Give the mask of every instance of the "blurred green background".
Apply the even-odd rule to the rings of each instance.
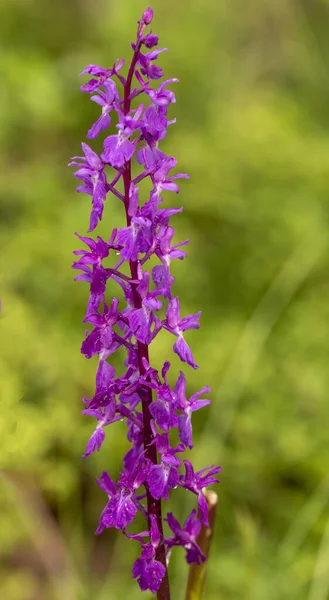
[[[222,464],[219,507],[205,599],[211,600],[326,600],[329,596],[328,444],[329,234],[329,0],[179,0],[154,0],[154,31],[160,35],[160,45],[171,49],[159,58],[167,77],[178,77],[177,102],[170,113],[178,117],[162,148],[178,157],[180,171],[190,173],[191,181],[182,183],[180,197],[167,196],[169,204],[184,207],[184,214],[176,218],[177,241],[190,237],[189,259],[174,266],[183,315],[203,308],[202,328],[188,337],[200,370],[188,373],[190,394],[209,382],[214,404],[195,420],[194,462],[198,468],[213,462]],[[126,445],[123,426],[111,426],[103,450],[85,461],[81,458],[93,421],[80,415],[82,396],[93,394],[95,363],[79,355],[88,286],[73,282],[72,251],[77,245],[74,231],[86,234],[89,216],[89,198],[75,193],[75,180],[66,165],[70,156],[80,153],[80,144],[98,114],[98,108],[79,89],[78,73],[90,62],[110,67],[116,57],[129,57],[137,20],[147,5],[139,0],[2,0],[0,7],[0,190],[1,264],[0,371],[1,375],[0,456],[0,595],[3,600],[115,600],[119,597],[136,600],[142,596],[129,574],[138,546],[113,530],[97,538],[92,535],[106,499],[93,480],[105,468],[116,477]],[[181,600],[187,571],[182,551],[177,551],[170,569],[174,600]],[[105,234],[120,219],[120,207],[113,201],[106,207],[101,232]],[[169,503],[182,520],[194,503],[177,490]],[[163,336],[154,355],[169,356],[172,340]]]

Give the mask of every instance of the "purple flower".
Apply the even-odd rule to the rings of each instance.
[[[155,172],[152,178],[154,184],[154,188],[151,195],[151,199],[159,199],[162,191],[172,191],[178,194],[179,190],[178,185],[174,181],[175,179],[182,178],[189,179],[189,176],[186,174],[179,174],[168,176],[170,170],[172,170],[177,165],[177,160],[173,157],[166,157],[161,163]]]
[[[77,250],[73,251],[73,254],[80,257],[77,262],[74,263],[73,268],[79,269],[81,265],[101,265],[103,259],[108,257],[109,253],[110,245],[105,242],[102,238],[98,236],[96,243],[92,238],[83,237],[76,233],[77,237],[82,241],[89,247],[89,251],[87,250]]]
[[[90,283],[90,297],[89,301],[88,310],[97,310],[99,306],[100,302],[103,297],[106,287],[106,283],[107,279],[111,276],[102,266],[96,266],[90,267],[86,265],[77,266],[73,265],[73,268],[78,268],[83,272],[74,278],[77,280],[85,281]]]
[[[90,438],[88,442],[86,451],[83,457],[86,457],[96,451],[99,451],[105,439],[105,433],[103,428],[107,425],[116,421],[120,419],[121,415],[115,416],[116,410],[115,398],[112,404],[107,405],[105,409],[95,409],[89,408],[82,411],[82,414],[88,415],[93,417],[97,419],[98,423],[96,428],[94,432]]]
[[[137,288],[137,291],[141,299],[141,308],[132,309],[128,314],[128,319],[131,330],[134,334],[137,340],[143,343],[147,344],[151,343],[152,339],[161,327],[161,321],[154,314],[155,311],[159,311],[161,309],[162,305],[161,301],[155,298],[153,294],[148,293],[150,274],[145,272]]]
[[[163,578],[165,574],[165,567],[159,561],[155,560],[155,551],[151,547],[147,547],[142,550],[141,557],[136,560],[132,570],[133,578],[137,579],[139,585],[142,592],[143,591],[150,590],[154,595],[160,587]]]
[[[85,403],[89,409],[97,409],[106,407],[110,404],[115,403],[115,397],[120,389],[120,386],[115,378],[115,370],[109,363],[102,359],[99,361],[96,376],[96,392],[91,400],[84,398]]]
[[[138,52],[138,64],[141,69],[141,73],[149,79],[153,80],[154,79],[156,80],[161,78],[163,75],[163,70],[158,66],[153,64],[153,61],[157,60],[159,54],[169,49],[167,48],[163,48],[161,49],[157,49],[143,55],[141,52]]]
[[[150,412],[158,427],[168,433],[172,429],[178,427],[178,419],[176,413],[174,399],[174,394],[168,383],[166,375],[170,367],[170,363],[166,362],[163,367],[162,372],[164,383],[161,383],[159,377],[155,378],[150,385],[156,392],[156,400],[153,401],[150,407]]]
[[[180,465],[180,461],[175,454],[184,450],[184,446],[180,444],[173,448],[169,444],[168,434],[157,434],[155,428],[153,428],[156,446],[161,458],[160,464],[154,464],[150,466],[147,480],[150,491],[153,497],[158,500],[162,497],[166,500],[168,499],[169,491],[177,486],[179,481],[179,475],[178,468]]]
[[[152,223],[149,219],[144,217],[140,213],[131,219],[131,225],[120,229],[118,233],[118,242],[122,247],[121,254],[125,261],[137,261],[139,253],[146,252],[150,247],[152,243]]]
[[[111,79],[107,79],[102,85],[104,92],[98,89],[98,94],[91,97],[91,100],[98,104],[102,107],[102,113],[98,120],[94,124],[88,132],[87,137],[93,139],[97,137],[101,131],[105,130],[110,126],[111,120],[109,113],[114,109],[115,102],[119,100],[119,95],[115,83]]]
[[[210,400],[204,399],[199,400],[199,397],[204,393],[209,393],[210,389],[208,386],[204,387],[201,391],[192,395],[188,402],[186,398],[186,379],[184,373],[181,371],[175,387],[175,406],[183,413],[178,416],[178,424],[180,441],[186,446],[192,449],[193,446],[192,441],[192,429],[191,416],[192,412],[196,411],[205,406],[210,404]]]
[[[132,134],[142,126],[139,120],[144,108],[142,104],[137,110],[133,116],[126,116],[119,112],[119,123],[117,126],[120,134],[108,136],[104,142],[104,152],[102,156],[104,162],[109,164],[115,168],[120,168],[133,157],[135,146],[133,142],[129,139]]]
[[[202,489],[219,482],[219,481],[214,475],[220,472],[220,467],[216,467],[212,465],[201,470],[195,473],[192,465],[190,461],[184,459],[185,471],[185,476],[180,476],[180,485],[194,493],[198,496],[198,504],[201,516],[201,522],[206,526],[208,526],[208,508],[206,500],[202,492]]]
[[[158,249],[156,252],[157,255],[164,264],[169,267],[171,260],[176,259],[183,260],[186,256],[186,252],[178,249],[179,248],[188,244],[188,240],[179,243],[171,246],[171,242],[175,232],[173,228],[169,226],[161,226],[160,230],[158,234],[159,242]]]
[[[109,497],[109,501],[102,513],[98,527],[95,534],[99,534],[106,528],[110,528],[112,527],[123,530],[133,521],[137,513],[137,500],[134,494],[124,487],[116,491],[116,490],[111,493],[110,489],[103,491],[107,491]],[[97,480],[101,486],[100,480]]]
[[[129,139],[129,135],[127,138],[122,132],[117,135],[112,135],[106,138],[104,145],[104,150],[103,157],[105,162],[116,168],[120,168],[127,162],[131,159],[134,153],[135,147],[133,143]]]
[[[142,132],[145,139],[149,146],[161,140],[165,137],[167,128],[168,122],[166,118],[166,112],[159,109],[157,105],[152,105],[147,107],[144,113],[141,124],[142,126]],[[159,160],[166,158],[166,154],[162,153],[156,157]],[[148,90],[148,94],[155,93],[154,90]],[[152,161],[145,164],[153,164],[154,160]]]
[[[190,329],[197,329],[200,327],[199,323],[199,319],[201,312],[187,316],[182,319],[180,317],[180,307],[179,300],[177,297],[170,300],[166,314],[166,320],[163,327],[166,329],[178,337],[178,338],[173,347],[174,352],[178,355],[183,362],[186,362],[195,369],[199,367],[194,361],[193,356],[183,336],[183,332]]]
[[[104,164],[95,152],[86,144],[82,142],[82,147],[85,157],[74,157],[69,165],[70,166],[76,166],[81,167],[73,174],[79,179],[83,181],[83,185],[77,186],[77,191],[91,195],[93,208],[91,213],[89,231],[93,231],[97,225],[98,221],[102,219],[103,207],[103,203],[106,198],[106,177],[103,171],[104,167]],[[78,160],[82,162],[77,162]]]
[[[194,509],[186,520],[183,529],[174,517],[172,513],[168,513],[166,521],[167,520],[169,526],[174,534],[171,538],[166,538],[166,543],[170,546],[180,545],[184,547],[186,551],[186,559],[189,564],[193,563],[202,564],[206,559],[196,541],[201,528],[201,524],[197,517],[197,511]]]
[[[122,59],[117,61],[116,61],[112,69],[106,69],[93,64],[87,66],[80,74],[81,75],[88,74],[98,78],[96,79],[92,79],[86,84],[79,87],[83,92],[92,93],[97,89],[103,85],[112,75],[118,75],[118,73],[124,65],[124,60]]]
[[[143,549],[141,557],[136,560],[133,566],[132,572],[133,578],[137,579],[141,591],[145,591],[149,589],[154,595],[160,587],[163,578],[165,574],[165,567],[159,561],[155,560],[155,551],[149,548]]]
[[[91,358],[95,354],[100,354],[103,359],[107,358],[107,352],[112,346],[114,340],[117,341],[117,337],[113,340],[113,325],[119,320],[118,305],[118,300],[114,297],[110,309],[104,301],[104,309],[102,314],[95,312],[87,315],[83,322],[91,323],[94,327],[92,333],[87,336],[82,345],[81,352],[86,355],[87,358]]]
[[[111,69],[105,69],[96,65],[91,64],[86,67],[80,74],[80,76],[87,74],[98,77],[96,79],[92,79],[87,83],[79,87],[82,91],[91,93],[95,91],[98,87],[102,85],[111,74]]]
[[[176,77],[165,81],[161,83],[157,91],[150,88],[147,92],[153,103],[159,106],[167,106],[172,103],[176,102],[175,94],[170,90],[166,90],[165,88],[168,84],[175,83],[179,81]]]
[[[117,489],[115,484],[108,474],[104,471],[100,479],[96,479],[102,490],[107,493],[109,500],[101,516],[99,525],[96,531],[97,534],[101,533],[104,528],[114,527],[123,530],[133,521],[139,508],[138,500],[136,496],[136,491],[144,482],[146,478],[147,470],[145,466],[136,465],[134,469],[127,473],[121,473]]]
[[[150,590],[154,594],[158,591],[165,573],[165,568],[162,563],[155,559],[157,549],[161,539],[161,535],[157,523],[155,515],[150,515],[150,531],[146,531],[136,535],[129,535],[130,538],[139,540],[141,543],[142,552],[140,557],[134,563],[132,571],[133,577],[136,578],[142,591]],[[150,537],[150,542],[146,544],[143,540],[144,537]]]

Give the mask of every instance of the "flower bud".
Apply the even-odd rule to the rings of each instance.
[[[151,22],[153,18],[153,11],[150,7],[146,10],[145,10],[142,16],[142,21],[145,25],[149,25]]]

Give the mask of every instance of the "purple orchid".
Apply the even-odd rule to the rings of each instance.
[[[98,94],[92,96],[90,99],[102,107],[102,114],[88,132],[87,137],[93,139],[97,137],[101,131],[108,129],[111,123],[110,112],[115,109],[115,102],[119,100],[119,94],[116,87],[115,83],[110,79],[108,79],[103,82],[102,86],[104,91],[98,90]]]
[[[176,297],[171,299],[168,305],[166,315],[166,320],[163,327],[178,337],[173,347],[174,352],[178,355],[183,362],[186,362],[196,370],[198,367],[195,362],[191,351],[184,338],[183,332],[190,329],[198,329],[200,326],[199,319],[201,312],[187,316],[182,319],[180,317],[180,305],[178,297]]]
[[[155,444],[160,457],[160,464],[152,464],[149,469],[147,482],[152,496],[157,500],[162,498],[168,501],[169,491],[177,486],[179,481],[179,473],[178,469],[180,465],[180,461],[176,455],[177,452],[182,452],[184,449],[184,445],[180,444],[173,448],[170,446],[168,434],[157,434],[154,424],[151,421],[151,426],[153,433]]]
[[[198,503],[200,514],[200,521],[206,526],[208,526],[208,507],[204,496],[202,490],[208,486],[220,482],[214,475],[220,472],[220,467],[212,465],[201,470],[195,473],[192,465],[190,461],[184,459],[185,471],[186,471],[185,476],[181,476],[179,485],[180,485],[185,489],[187,489],[194,493],[198,496]]]
[[[75,173],[75,177],[83,181],[83,185],[77,187],[77,191],[86,193],[92,196],[92,202],[93,208],[91,213],[89,231],[93,231],[97,225],[98,221],[102,219],[103,208],[103,204],[106,198],[106,177],[103,171],[105,166],[105,165],[95,152],[86,144],[82,142],[82,148],[84,153],[84,157],[74,157],[69,166],[77,166],[80,168]]]
[[[80,74],[80,76],[87,74],[91,75],[93,77],[97,77],[97,79],[90,79],[87,83],[79,87],[83,92],[92,93],[100,87],[108,80],[114,75],[118,76],[120,78],[118,74],[121,69],[124,65],[124,60],[120,59],[116,61],[111,69],[106,69],[97,65],[92,64],[87,66]]]
[[[84,398],[84,414],[96,419],[96,426],[87,444],[85,457],[101,449],[105,436],[106,427],[112,423],[125,424],[129,447],[123,459],[123,468],[116,484],[105,470],[97,482],[109,498],[100,518],[97,534],[110,527],[122,530],[128,538],[140,542],[141,554],[134,564],[132,573],[142,591],[149,590],[161,600],[170,600],[167,566],[171,550],[175,546],[185,547],[187,562],[200,564],[205,558],[196,541],[202,524],[208,525],[207,506],[203,491],[206,486],[217,482],[218,467],[211,466],[196,473],[188,460],[184,460],[185,474],[181,473],[180,453],[193,447],[192,414],[211,402],[202,396],[210,391],[207,386],[187,399],[185,374],[181,371],[173,388],[169,382],[170,361],[166,360],[159,372],[150,361],[150,349],[155,338],[165,330],[175,336],[173,350],[183,362],[196,370],[197,366],[184,336],[186,331],[199,328],[200,312],[181,318],[179,298],[173,294],[174,278],[171,273],[171,260],[186,258],[185,247],[189,240],[175,242],[171,218],[181,213],[183,209],[164,205],[167,192],[179,193],[177,179],[188,179],[188,175],[173,172],[178,162],[173,156],[167,156],[158,146],[175,120],[168,120],[168,108],[177,101],[170,87],[179,80],[174,78],[158,83],[163,74],[162,69],[155,63],[166,48],[157,49],[158,37],[145,29],[153,20],[153,11],[149,7],[138,22],[137,37],[132,45],[133,55],[125,77],[122,73],[124,61],[118,59],[110,69],[90,64],[81,73],[92,77],[81,87],[101,109],[101,114],[88,131],[87,137],[93,139],[104,134],[103,150],[100,156],[86,144],[82,144],[84,157],[74,157],[70,165],[78,168],[74,175],[83,183],[76,189],[92,197],[92,204],[89,231],[93,231],[103,217],[105,201],[111,195],[122,207],[125,219],[124,227],[113,229],[108,242],[98,236],[96,240],[77,234],[87,249],[73,251],[76,259],[72,267],[80,272],[74,279],[89,283],[90,295],[83,323],[89,326],[80,350],[89,359],[97,356],[96,389],[92,398]],[[161,500],[168,501],[170,492],[179,485],[197,496],[199,515],[194,509],[182,528],[170,511],[166,520],[174,535],[164,538]],[[127,533],[127,527],[133,524],[138,512],[147,520],[147,529],[139,534]],[[124,353],[123,366],[118,376],[108,360],[118,350]],[[106,135],[114,112],[118,133]],[[149,184],[149,196],[142,199],[140,182]],[[118,297],[110,295],[108,281],[120,291]],[[132,176],[132,160],[135,155],[136,159]],[[105,173],[114,172],[108,181]],[[178,438],[180,443],[175,445],[171,440]],[[136,100],[143,95],[143,103]]]
[[[98,424],[94,432],[90,438],[88,442],[86,451],[83,457],[87,457],[88,456],[97,450],[99,451],[105,439],[105,433],[103,428],[107,425],[116,421],[121,418],[120,414],[116,416],[116,407],[115,400],[113,397],[113,403],[107,405],[105,409],[100,408],[96,409],[89,408],[82,411],[82,413],[93,417],[98,420]]]
[[[182,412],[178,417],[179,436],[182,443],[191,449],[193,448],[192,439],[192,431],[191,414],[203,407],[210,404],[210,400],[204,399],[198,399],[203,393],[207,393],[211,390],[208,386],[204,387],[201,391],[194,394],[188,401],[186,398],[186,379],[184,373],[181,371],[174,390],[175,396],[175,402],[176,408]]]
[[[174,534],[172,537],[165,540],[169,547],[179,545],[177,546],[182,546],[187,550],[186,559],[189,564],[194,563],[200,564],[205,561],[205,557],[196,541],[202,525],[197,517],[197,511],[194,509],[185,522],[183,528],[180,525],[171,512],[167,514],[167,522]]]
[[[81,353],[86,355],[87,358],[91,358],[95,354],[99,354],[103,361],[112,353],[111,348],[118,342],[118,336],[113,331],[113,325],[119,320],[119,314],[117,309],[118,305],[118,300],[114,297],[110,309],[104,301],[104,306],[103,313],[95,312],[88,314],[83,321],[92,324],[94,328],[91,334],[88,335],[82,344]]]
[[[102,490],[107,493],[109,500],[101,516],[99,525],[96,531],[97,535],[102,532],[104,528],[113,527],[123,530],[134,520],[138,510],[138,502],[135,490],[134,482],[125,475],[121,475],[120,481],[118,483],[118,490],[113,481],[105,471],[97,481]],[[142,480],[138,488],[143,482]]]
[[[156,560],[156,551],[159,546],[161,539],[161,534],[158,527],[156,517],[151,514],[150,521],[150,530],[133,535],[128,535],[131,539],[136,539],[141,542],[142,554],[134,563],[132,571],[133,577],[137,579],[142,591],[150,590],[153,594],[157,592],[161,584],[161,582],[165,574],[165,568],[163,564]],[[143,539],[145,537],[149,537],[150,539],[149,543],[145,543]]]

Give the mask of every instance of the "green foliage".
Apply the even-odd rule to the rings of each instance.
[[[174,267],[184,312],[203,309],[202,330],[189,336],[200,370],[189,374],[190,392],[209,382],[214,405],[195,424],[197,439],[194,454],[199,464],[220,463],[223,467],[216,530],[208,569],[207,600],[325,600],[328,596],[328,529],[325,510],[328,503],[328,341],[329,335],[328,280],[329,144],[329,74],[328,1],[210,0],[206,4],[199,0],[154,0],[155,18],[154,29],[171,52],[160,56],[168,77],[180,77],[174,114],[178,120],[165,141],[165,151],[177,155],[181,172],[189,172],[192,180],[183,184],[177,202],[185,207],[177,221],[177,240],[191,238],[188,260]],[[86,232],[90,200],[75,193],[75,180],[65,166],[71,156],[79,153],[80,143],[98,111],[79,90],[78,74],[88,62],[110,65],[117,56],[128,56],[137,18],[146,6],[141,0],[81,2],[77,0],[3,0],[0,6],[0,78],[0,153],[1,317],[0,373],[1,377],[0,587],[5,600],[86,600],[139,599],[140,593],[128,574],[137,548],[112,531],[95,540],[92,534],[105,498],[92,479],[106,467],[115,475],[126,443],[121,423],[109,429],[104,451],[84,462],[80,457],[93,424],[80,416],[81,397],[93,392],[95,365],[79,355],[87,291],[84,285],[72,283],[71,253],[76,244],[73,231]],[[181,598],[187,571],[181,553],[170,567],[174,598]],[[121,216],[114,199],[105,209],[102,231],[106,232]],[[182,491],[176,493],[176,510],[183,518],[189,507]],[[170,353],[170,340],[165,336],[158,341],[154,356]]]

